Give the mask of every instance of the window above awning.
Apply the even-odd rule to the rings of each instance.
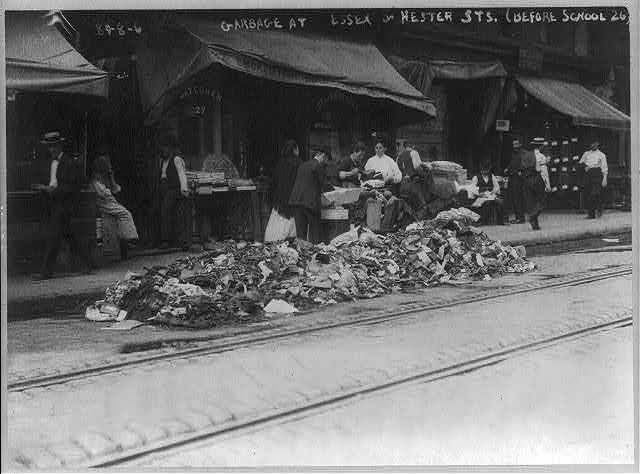
[[[507,73],[500,61],[467,61],[433,60],[409,60],[396,56],[389,56],[388,59],[407,81],[424,94],[428,94],[434,79],[453,80],[472,80],[490,78],[506,77]]]
[[[47,25],[47,19],[42,13],[26,12],[17,13],[7,12],[5,16],[6,88],[24,91],[72,93],[105,97],[108,95],[108,74],[91,64],[67,42],[55,27]]]
[[[185,55],[185,65],[173,68],[180,77],[163,81],[169,87],[175,87],[177,83],[206,66],[216,63],[237,71],[274,81],[292,84],[336,88],[350,93],[390,100],[435,116],[435,106],[399,74],[374,45],[367,43],[359,43],[298,32],[272,31],[222,31],[218,22],[206,15],[178,14],[175,21],[201,43],[202,50]],[[152,98],[152,105],[157,101]]]
[[[517,82],[532,96],[559,112],[572,118],[573,123],[577,126],[594,127],[621,130],[627,130],[630,126],[630,117],[617,109],[590,91],[580,84],[551,79],[517,76]]]

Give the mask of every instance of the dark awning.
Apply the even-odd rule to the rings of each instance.
[[[606,102],[580,84],[545,78],[524,77],[520,76],[516,78],[519,83],[526,91],[537,99],[559,112],[572,118],[573,123],[577,126],[595,127],[620,130],[627,130],[630,126],[630,117]]]
[[[434,79],[463,80],[469,80],[502,77],[506,77],[507,73],[500,61],[478,61],[474,62],[468,61],[430,60],[423,61],[419,60],[408,60],[395,56],[389,56],[388,59],[407,81],[424,94],[428,94]]]
[[[207,57],[200,51],[187,54],[183,65],[174,69],[185,80],[189,71],[196,72],[204,67],[203,61],[213,64],[217,63],[234,70],[273,81],[302,85],[337,88],[351,93],[390,100],[435,116],[435,108],[433,103],[407,82],[389,63],[374,45],[340,40],[297,32],[293,33],[281,31],[222,31],[218,22],[204,15],[179,14],[176,21],[201,43]],[[178,78],[168,79],[164,82],[169,86],[175,86]]]
[[[108,93],[108,77],[107,73],[93,66],[69,44],[56,28],[47,24],[47,19],[42,13],[15,13],[7,12],[5,16],[6,88],[27,91],[73,93],[106,97]]]

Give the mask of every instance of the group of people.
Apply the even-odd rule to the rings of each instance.
[[[325,166],[331,158],[330,152],[321,149],[314,151],[312,158],[303,162],[300,157],[299,147],[294,140],[288,140],[283,147],[280,158],[274,170],[273,179],[272,212],[265,233],[265,241],[277,241],[296,236],[316,243],[320,241],[320,220],[321,198],[322,193],[326,187]]]
[[[322,193],[334,186],[351,187],[372,179],[391,187],[416,210],[424,209],[430,192],[430,164],[421,160],[418,152],[404,140],[397,140],[397,156],[395,160],[386,154],[385,139],[376,135],[373,155],[363,164],[367,146],[362,142],[356,142],[350,155],[334,163],[334,172],[327,172],[327,163],[332,162],[331,152],[323,149],[314,150],[311,160],[302,161],[296,141],[287,140],[273,174],[273,208],[265,234],[265,241],[274,241],[296,236],[317,244],[320,239],[320,216]],[[59,132],[49,132],[42,137],[41,143],[46,146],[51,159],[48,184],[35,186],[46,195],[46,232],[44,257],[39,278],[50,278],[62,238],[67,238],[71,248],[81,259],[90,273],[94,267],[92,256],[72,227],[72,219],[76,216],[79,192],[85,183],[78,161],[64,151],[64,139]],[[519,140],[514,140],[512,158],[504,173],[509,177],[508,201],[515,214],[515,223],[523,223],[527,212],[532,229],[540,229],[539,218],[546,193],[551,190],[547,165],[549,159],[543,154],[544,138],[534,138],[529,149],[523,149]],[[180,204],[189,194],[185,165],[176,140],[168,135],[160,144],[160,170],[157,206],[160,224],[160,246],[164,248],[177,244],[185,247],[189,240],[186,235],[190,230],[185,212],[181,223]],[[116,183],[109,155],[100,153],[92,163],[91,188],[95,191],[98,210],[103,215],[113,216],[117,223],[122,258],[126,258],[129,249],[138,242],[138,233],[131,213],[115,198],[122,188]],[[592,143],[578,163],[584,166],[588,217],[593,219],[600,214],[602,189],[607,186],[607,160],[597,141]],[[498,219],[501,223],[503,203],[499,196],[499,186],[489,163],[483,163],[479,174],[473,177],[472,184],[498,211]]]
[[[530,150],[524,150],[518,138],[513,141],[513,152],[509,166],[504,170],[509,179],[508,184],[508,201],[515,214],[514,223],[525,223],[525,213],[529,213],[529,219],[532,229],[540,230],[539,215],[543,207],[545,196],[551,189],[548,168],[549,158],[543,153],[546,139],[537,137],[530,141]],[[585,177],[584,187],[587,200],[588,218],[593,219],[602,214],[602,189],[607,186],[607,177],[608,171],[606,155],[599,150],[599,142],[594,140],[579,160],[578,165],[584,167]]]
[[[404,141],[398,141],[398,156],[395,160],[386,154],[386,144],[383,136],[375,135],[374,154],[365,163],[366,146],[364,142],[358,141],[354,144],[351,154],[334,162],[329,150],[319,149],[313,151],[310,161],[302,161],[299,155],[299,148],[294,140],[288,140],[283,147],[280,159],[273,172],[272,212],[265,233],[265,241],[275,241],[295,236],[317,243],[320,239],[320,214],[322,192],[337,187],[360,187],[362,183],[371,180],[377,180],[384,186],[394,186],[400,196],[406,198],[415,208],[424,209],[429,187],[428,175],[430,166],[421,160],[418,152]]]
[[[78,256],[84,265],[86,272],[91,273],[96,266],[90,251],[72,222],[78,215],[80,191],[87,184],[80,162],[64,151],[65,138],[57,131],[44,133],[39,142],[46,147],[50,158],[48,184],[34,184],[33,188],[41,192],[43,196],[44,212],[45,248],[40,272],[34,278],[39,279],[48,279],[52,277],[52,271],[63,237],[69,242],[70,250]],[[161,247],[168,247],[181,226],[176,225],[177,209],[180,198],[189,195],[184,160],[179,156],[177,142],[168,137],[160,145],[161,167],[157,205],[160,218],[160,227]],[[116,196],[122,188],[116,183],[109,154],[101,153],[93,160],[90,187],[95,193],[97,210],[102,217],[111,216],[116,222],[119,241],[121,258],[126,259],[131,248],[136,246],[139,238],[135,223],[131,212],[117,200]]]

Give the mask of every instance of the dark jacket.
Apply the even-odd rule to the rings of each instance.
[[[521,160],[521,168],[525,171],[530,173],[532,172],[536,173],[536,158],[534,150],[527,150],[523,152]]]
[[[399,156],[396,161],[397,164],[402,174],[403,178],[405,177],[414,178],[425,177],[426,174],[424,170],[420,167],[416,169],[414,166],[410,150],[404,150]]]
[[[289,203],[290,198],[295,182],[297,174],[301,161],[299,157],[293,155],[286,157],[282,157],[278,162],[274,171],[272,183],[272,203],[277,212],[288,219],[292,217],[293,213]]]
[[[321,197],[324,181],[324,170],[322,165],[317,160],[312,158],[300,165],[289,201],[290,206],[296,206],[303,207],[318,213],[320,212],[321,204]]]
[[[523,150],[517,150],[512,153],[511,160],[507,168],[507,174],[512,175],[516,174],[522,170],[522,160]]]
[[[59,160],[58,166],[56,172],[57,187],[52,192],[52,196],[57,199],[75,199],[81,188],[84,183],[82,172],[80,168],[79,163],[66,153],[63,153]]]

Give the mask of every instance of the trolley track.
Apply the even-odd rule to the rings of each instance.
[[[112,467],[128,467],[135,466],[137,462],[156,456],[160,457],[202,444],[209,444],[230,435],[253,429],[266,427],[310,416],[316,413],[340,406],[358,398],[377,395],[411,384],[433,382],[451,377],[458,376],[497,364],[512,357],[543,349],[549,346],[604,331],[628,326],[633,318],[630,310],[626,315],[607,322],[561,333],[534,341],[526,342],[443,367],[394,378],[381,383],[364,386],[347,392],[317,400],[289,409],[261,414],[249,419],[239,420],[219,426],[210,427],[196,432],[140,447],[129,451],[119,452],[93,460],[87,467],[107,468]]]
[[[471,303],[542,290],[587,284],[606,279],[630,275],[632,271],[631,264],[622,266],[568,275],[547,280],[531,282],[522,286],[475,291],[432,303],[415,303],[407,304],[394,311],[377,311],[368,316],[348,315],[337,321],[321,322],[296,328],[280,328],[214,340],[195,347],[174,350],[168,349],[160,349],[149,351],[143,354],[135,353],[120,355],[114,360],[91,363],[62,372],[54,372],[33,377],[23,377],[8,381],[7,388],[9,392],[23,391],[41,387],[62,384],[76,380],[98,376],[140,366],[180,359],[200,357],[265,343],[280,339],[299,336],[340,327],[382,323],[414,313],[458,306]]]

